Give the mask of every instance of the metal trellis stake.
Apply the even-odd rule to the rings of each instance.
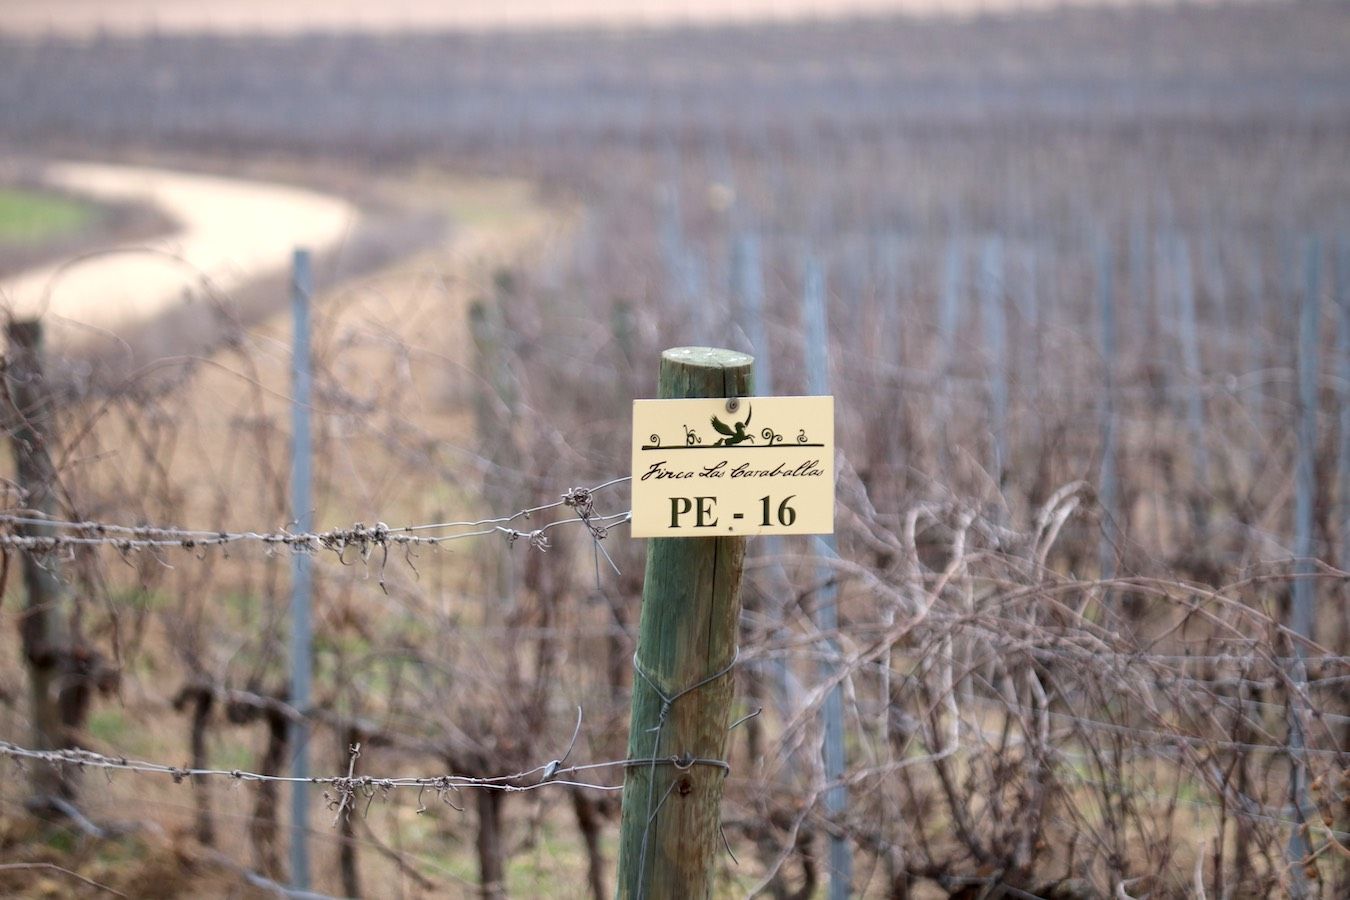
[[[1102,361],[1102,380],[1099,412],[1102,444],[1098,491],[1102,518],[1099,548],[1100,574],[1105,581],[1116,578],[1120,515],[1119,504],[1117,426],[1115,399],[1117,332],[1114,275],[1115,262],[1110,243],[1103,238],[1098,248],[1097,309],[1100,321],[1100,350]]]
[[[310,419],[311,403],[310,300],[314,288],[309,250],[297,249],[294,254],[292,287],[293,335],[292,374],[293,378],[292,511],[296,530],[305,534],[313,530],[311,487],[311,442]],[[310,704],[312,653],[311,596],[312,592],[311,557],[302,550],[292,554],[291,653],[290,703],[296,709],[306,711]],[[308,785],[297,782],[292,788],[290,852],[292,886],[305,891],[311,885],[307,836],[310,793]],[[309,778],[308,727],[302,718],[291,722],[292,775],[298,778]]]
[[[726,752],[741,598],[741,586],[745,539],[740,537],[650,539],[648,547],[633,688],[628,755],[629,760],[654,760],[649,764],[630,764],[625,775],[620,842],[618,896],[622,898],[683,898],[712,896],[714,862],[724,843],[720,831],[720,805],[727,768],[719,764]],[[659,398],[750,397],[752,357],[728,349],[682,348],[662,354]]]
[[[825,272],[815,258],[808,260],[803,315],[806,343],[805,357],[808,394],[829,395],[829,335],[826,303]],[[843,684],[838,682],[829,690],[823,706],[824,732],[822,758],[825,782],[829,785],[824,796],[826,810],[836,824],[847,815],[848,801],[847,789],[843,781],[847,769],[844,735]],[[831,830],[829,841],[829,900],[845,900],[850,895],[853,869],[852,850],[848,837],[839,830]],[[822,633],[829,634],[838,629],[838,587],[834,572],[822,565],[815,576],[821,586],[817,602],[817,625]],[[831,639],[827,643],[826,661],[821,668],[820,677],[826,681],[836,675],[836,664],[832,661],[841,652],[837,642]],[[812,538],[817,552],[826,557],[837,557],[837,545],[833,534]]]
[[[1305,271],[1306,281],[1299,313],[1297,379],[1294,528],[1295,579],[1288,626],[1293,634],[1291,682],[1297,687],[1306,683],[1307,671],[1303,659],[1308,651],[1303,641],[1315,641],[1316,611],[1314,545],[1314,505],[1317,488],[1316,455],[1318,445],[1320,315],[1320,278],[1321,246],[1315,237],[1306,246]],[[1313,811],[1308,797],[1305,722],[1298,708],[1303,701],[1291,698],[1289,705],[1289,741],[1291,756],[1290,798],[1298,824],[1292,831],[1288,847],[1291,894],[1298,899],[1310,895],[1303,862],[1313,849],[1302,825]]]
[[[739,302],[738,316],[754,359],[753,377],[756,388],[762,395],[774,394],[774,380],[764,310],[764,288],[759,240],[752,235],[742,238],[735,251],[736,275],[732,288]],[[766,668],[773,685],[774,697],[780,716],[785,722],[795,715],[801,689],[783,658],[768,661]],[[763,589],[768,598],[767,614],[777,630],[783,633],[784,607],[791,591],[787,576],[781,565],[774,565],[765,573]],[[769,535],[760,539],[758,553],[771,558],[783,555],[780,537]]]

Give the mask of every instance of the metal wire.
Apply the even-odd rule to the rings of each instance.
[[[0,513],[0,526],[29,529],[40,528],[57,532],[50,534],[0,533],[0,548],[46,554],[62,548],[109,546],[124,552],[151,549],[176,548],[189,550],[253,542],[270,547],[285,547],[298,552],[332,551],[341,556],[353,548],[366,558],[376,549],[394,546],[434,546],[464,539],[501,534],[510,544],[522,539],[537,550],[548,550],[548,532],[564,525],[581,524],[597,542],[605,538],[611,528],[627,523],[632,518],[629,511],[601,515],[594,510],[594,494],[630,480],[619,477],[593,487],[570,488],[559,500],[503,515],[478,519],[391,527],[383,522],[318,532],[247,530],[241,531],[188,529],[157,525],[132,526],[94,521],[73,521],[47,517],[30,511]],[[526,530],[512,524],[558,508],[573,508],[578,514]],[[429,531],[451,531],[447,534],[425,535]]]
[[[613,760],[562,767],[555,760],[521,771],[485,777],[450,774],[426,776],[376,776],[347,774],[341,775],[301,777],[261,773],[240,769],[229,770],[178,766],[126,757],[117,757],[77,748],[41,750],[24,747],[7,741],[0,741],[0,757],[59,766],[127,772],[148,775],[167,775],[177,784],[200,778],[216,778],[244,782],[289,784],[302,783],[327,786],[334,789],[338,797],[403,789],[430,790],[438,794],[468,789],[492,790],[509,793],[528,792],[548,786],[559,786],[611,792],[622,791],[622,785],[609,785],[577,780],[574,776],[602,770],[668,765],[683,769],[696,765],[717,768],[729,774],[731,765],[723,760],[671,756]]]

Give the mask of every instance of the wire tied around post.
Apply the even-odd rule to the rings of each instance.
[[[656,725],[648,731],[654,735],[649,760],[629,760],[633,767],[644,765],[649,766],[646,821],[639,856],[639,871],[644,871],[650,831],[659,810],[674,788],[674,783],[667,790],[659,804],[655,803],[655,769],[657,765],[668,764],[685,771],[696,764],[721,768],[726,775],[731,771],[730,764],[724,760],[696,758],[689,754],[657,757],[661,735],[675,702],[730,674],[739,662],[740,652],[739,645],[727,665],[690,686],[669,694],[658,685],[655,679],[640,662],[635,651],[633,658],[634,671],[657,696],[661,703]],[[728,409],[732,410],[731,404],[735,398],[728,401]]]

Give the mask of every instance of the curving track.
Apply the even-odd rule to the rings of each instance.
[[[54,186],[98,200],[145,202],[158,208],[180,226],[171,234],[119,252],[108,252],[36,268],[0,281],[0,305],[17,317],[44,316],[99,330],[135,325],[169,309],[202,288],[204,279],[224,293],[255,279],[284,270],[295,246],[304,245],[319,253],[340,244],[357,220],[357,208],[343,199],[287,186],[151,168],[63,162],[49,165],[44,179]]]

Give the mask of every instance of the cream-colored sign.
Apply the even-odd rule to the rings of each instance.
[[[725,399],[644,400],[634,401],[632,463],[632,534],[637,537],[694,537],[773,534],[826,534],[834,531],[834,397],[814,397],[750,397],[731,402]]]

